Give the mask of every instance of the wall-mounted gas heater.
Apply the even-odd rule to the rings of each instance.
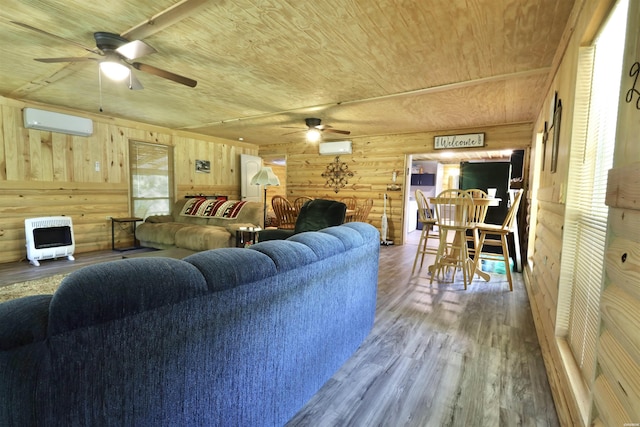
[[[61,257],[66,257],[70,260],[74,260],[73,254],[75,247],[72,222],[71,217],[61,216],[52,216],[50,217],[44,217],[25,219],[25,230],[27,257],[32,265],[39,266],[39,260],[49,259],[53,259]]]

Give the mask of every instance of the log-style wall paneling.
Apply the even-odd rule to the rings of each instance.
[[[240,153],[258,155],[257,146],[193,134],[98,115],[94,116],[55,108],[50,106],[33,105],[0,97],[0,262],[15,262],[26,258],[24,219],[43,216],[65,215],[72,217],[77,254],[111,248],[111,221],[107,218],[130,216],[128,140],[173,145],[176,198],[197,194],[225,194],[231,199],[240,199]],[[94,135],[82,137],[23,128],[22,109],[27,106],[89,117],[94,120]],[[116,227],[115,237],[117,247],[131,246],[133,238],[127,230]],[[195,159],[210,160],[212,165],[210,174],[195,172]]]
[[[479,151],[509,149],[526,149],[531,146],[532,125],[528,123],[513,125],[437,132],[369,137],[352,137],[352,155],[340,155],[340,161],[346,163],[355,176],[348,180],[348,184],[337,193],[326,185],[327,180],[321,176],[335,156],[319,156],[317,144],[304,143],[283,145],[277,144],[260,146],[260,156],[287,158],[286,179],[287,197],[291,199],[301,196],[320,197],[337,199],[354,196],[360,199],[373,198],[374,204],[367,221],[380,230],[383,211],[384,193],[388,195],[387,209],[388,239],[393,240],[395,244],[403,244],[403,229],[405,198],[405,175],[407,168],[405,161],[406,155],[436,153],[433,147],[434,137],[438,135],[485,132],[485,146]],[[400,189],[396,191],[387,190],[387,186],[392,184],[392,174],[395,169],[399,172],[397,183]]]
[[[65,183],[31,182],[3,182],[0,192],[0,218],[2,218],[2,228],[0,232],[0,259],[5,262],[21,260],[26,258],[24,223],[25,218],[45,216],[69,216],[72,220],[77,253],[94,251],[110,247],[111,237],[109,216],[127,216],[118,212],[128,212],[128,185],[118,184]]]

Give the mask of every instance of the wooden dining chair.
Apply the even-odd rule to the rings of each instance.
[[[412,269],[412,275],[414,274],[419,257],[420,259],[420,267],[418,271],[422,270],[425,254],[437,255],[438,251],[438,247],[428,247],[428,239],[439,239],[439,232],[435,227],[437,221],[425,195],[421,190],[417,189],[415,192],[415,197],[418,207],[418,222],[422,225],[422,229]]]
[[[311,200],[313,200],[313,198],[306,196],[302,196],[295,199],[293,204],[296,211],[299,215],[299,213],[303,205],[307,202]]]
[[[278,228],[287,229],[294,229],[296,221],[297,216],[295,207],[284,197],[279,195],[275,195],[272,199],[272,207],[276,217],[278,221]]]
[[[474,201],[474,203],[469,212],[469,221],[476,223],[484,223],[486,216],[488,207],[488,203],[481,203],[481,199],[488,199],[488,195],[484,190],[478,189],[466,189],[467,193],[469,193]],[[469,255],[475,258],[475,250],[477,246],[479,238],[479,234],[477,228],[474,228],[466,232],[467,244]]]
[[[347,206],[347,210],[355,210],[357,206],[358,199],[354,196],[350,197],[341,198],[339,201],[343,203]]]
[[[524,189],[520,189],[515,194],[502,225],[494,224],[481,223],[476,226],[479,233],[479,239],[475,258],[474,259],[474,269],[477,269],[482,260],[501,261],[505,263],[505,270],[509,284],[510,291],[513,291],[513,286],[511,270],[509,262],[509,252],[507,236],[514,232],[514,224]],[[495,254],[482,252],[483,246],[488,246],[501,247],[503,253]]]
[[[353,221],[360,222],[366,222],[373,205],[373,198],[369,198],[364,201],[356,206],[354,215],[353,216]]]
[[[435,263],[432,270],[431,284],[435,275],[446,273],[453,268],[452,279],[453,281],[458,270],[462,271],[465,290],[473,277],[471,269],[474,265],[468,255],[466,236],[466,232],[475,225],[469,220],[469,214],[473,208],[473,200],[467,191],[455,189],[449,189],[442,192],[432,200],[436,213],[437,223],[439,231],[439,245]],[[452,238],[448,238],[450,234],[454,234]]]
[[[345,222],[353,222],[357,221],[356,218],[356,211],[358,199],[354,196],[351,197],[345,197],[338,200],[343,203],[347,206],[347,214]]]

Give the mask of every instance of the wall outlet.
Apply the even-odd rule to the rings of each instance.
[[[95,163],[95,171],[98,172],[100,171],[100,163],[101,162],[97,161]]]

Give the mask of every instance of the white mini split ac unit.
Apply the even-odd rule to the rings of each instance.
[[[60,113],[30,108],[23,109],[24,127],[26,128],[83,136],[88,136],[93,134],[93,123],[91,119],[84,118]]]
[[[333,155],[352,154],[352,141],[336,141],[334,142],[327,142],[319,144],[319,153],[322,155]]]

